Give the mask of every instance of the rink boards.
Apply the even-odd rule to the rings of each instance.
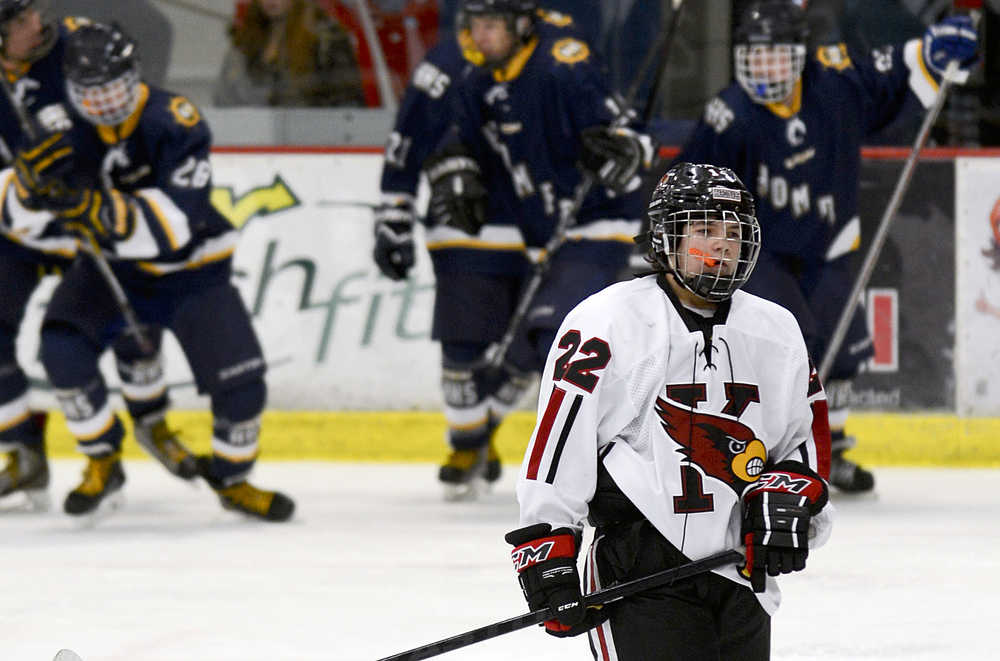
[[[439,347],[430,339],[433,275],[426,252],[418,249],[417,264],[407,282],[392,282],[380,275],[372,261],[372,206],[377,200],[382,150],[374,148],[220,149],[213,156],[214,180],[213,203],[241,232],[233,274],[260,337],[268,364],[269,401],[262,441],[263,459],[328,459],[370,461],[440,461],[445,451],[439,380]],[[847,430],[862,440],[854,456],[872,464],[992,465],[1000,462],[1000,373],[1000,158],[937,150],[920,162],[865,297],[877,354],[850,393],[854,415]],[[195,392],[182,352],[168,333],[164,350],[177,427],[192,430],[192,444],[208,443],[208,434],[207,400]],[[906,152],[867,150],[862,179],[862,245],[874,230]],[[18,346],[19,357],[36,387],[33,404],[41,409],[54,407],[37,356],[37,327],[55,280],[50,277],[31,302]],[[529,396],[500,433],[501,454],[507,462],[517,462],[531,433],[534,403]],[[71,452],[63,423],[53,424],[53,451]],[[113,366],[107,356],[101,366],[114,388]]]

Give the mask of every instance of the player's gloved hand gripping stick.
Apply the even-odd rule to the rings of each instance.
[[[127,298],[124,290],[101,251],[96,239],[90,229],[81,224],[76,233],[84,239],[80,246],[93,260],[119,307],[125,322],[125,331],[133,336],[142,351],[153,352],[153,346],[143,332],[134,310]],[[65,141],[51,136],[40,141],[36,130],[25,110],[17,101],[12,93],[5,76],[0,76],[0,85],[10,104],[16,113],[23,132],[36,149],[40,147],[47,149],[66,145]],[[44,181],[45,170],[43,161],[24,159],[20,153],[15,163],[19,180],[32,180],[39,184],[38,190],[30,192],[37,194],[45,191],[49,193],[54,192],[53,183]],[[60,155],[57,160],[62,160],[64,155]]]
[[[739,550],[729,550],[711,556],[583,596],[585,610],[595,609],[646,590],[704,573],[723,566],[743,564],[745,558]],[[491,624],[381,659],[378,661],[412,661],[429,658],[550,620],[556,619],[557,615],[548,606],[513,618]]]

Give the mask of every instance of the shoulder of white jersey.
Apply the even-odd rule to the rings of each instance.
[[[727,325],[740,327],[760,337],[766,337],[770,341],[786,347],[790,350],[800,349],[805,352],[805,343],[798,322],[789,310],[779,304],[741,290],[738,290],[733,296]]]
[[[656,292],[655,296],[662,295],[654,276],[634,278],[612,284],[582,300],[566,317],[567,322],[585,323],[591,327],[608,327],[621,324],[642,323],[652,326],[654,322],[649,316],[649,302],[650,292]]]

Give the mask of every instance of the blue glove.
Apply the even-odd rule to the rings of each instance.
[[[978,34],[970,17],[965,15],[956,15],[930,26],[925,33],[923,45],[923,56],[926,65],[938,78],[942,77],[949,63],[954,60],[958,62],[959,68],[953,82],[965,84],[971,69],[979,62]]]

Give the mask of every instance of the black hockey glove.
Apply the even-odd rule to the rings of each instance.
[[[413,237],[413,230],[415,215],[411,199],[401,198],[385,202],[374,208],[375,224],[375,244],[373,254],[374,260],[382,274],[394,281],[404,280],[415,262],[415,249]]]
[[[514,566],[519,576],[519,582],[531,611],[548,608],[557,616],[544,622],[545,632],[558,637],[575,636],[596,626],[609,617],[599,609],[586,609],[582,598],[579,575],[576,563],[580,535],[569,528],[552,529],[550,524],[537,524],[512,531],[505,536],[506,541],[515,546],[511,554]]]
[[[73,171],[73,145],[63,133],[51,133],[17,152],[14,162],[15,184],[21,203],[29,209],[58,211],[66,205],[72,203],[72,199],[64,199],[70,194],[64,181]]]
[[[808,538],[810,519],[826,505],[828,498],[828,486],[817,474],[799,462],[785,461],[761,474],[757,481],[747,489],[743,497],[742,535],[746,549],[746,565],[740,570],[744,577],[749,579],[754,592],[763,592],[766,588],[766,574],[772,576],[804,569],[808,553]]]
[[[581,134],[581,165],[584,170],[591,173],[597,181],[617,194],[627,193],[637,190],[641,184],[641,173],[651,168],[654,152],[653,144],[648,136],[641,135],[628,128],[614,128],[606,126],[594,126],[583,130]]]
[[[431,191],[428,212],[430,224],[444,224],[458,229],[471,235],[476,235],[486,221],[486,207],[487,191],[482,182],[481,171],[477,162],[468,155],[446,152],[427,160],[425,167]]]

